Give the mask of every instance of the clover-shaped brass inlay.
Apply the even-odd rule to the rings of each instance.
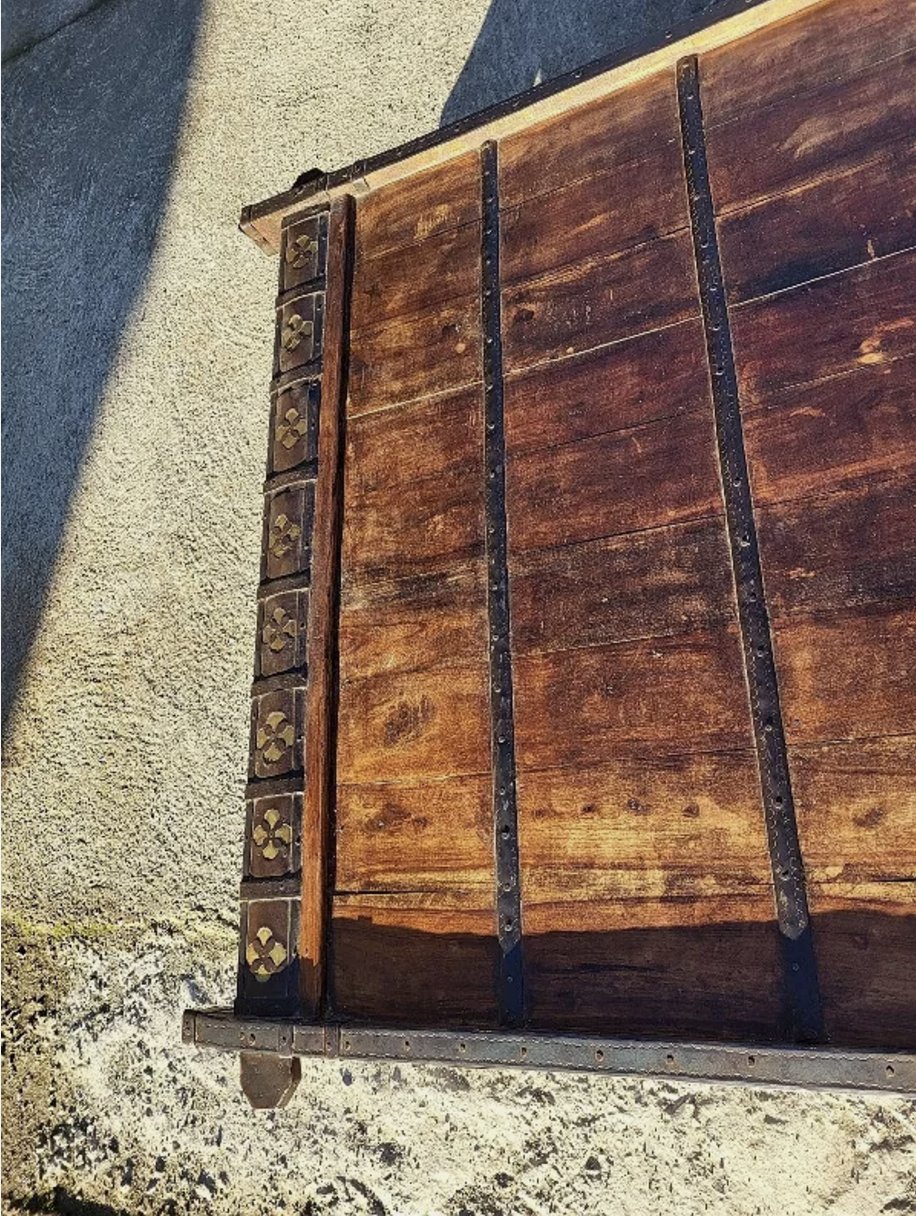
[[[252,832],[252,840],[266,861],[272,861],[282,854],[286,854],[291,846],[293,837],[292,826],[276,807],[270,807],[264,814],[261,821],[256,824]]]
[[[250,969],[258,981],[263,982],[281,970],[286,964],[289,955],[282,943],[275,938],[271,929],[263,925],[249,939],[246,950],[246,960]]]
[[[295,521],[290,519],[286,514],[281,512],[276,515],[271,524],[268,548],[270,553],[277,558],[282,558],[293,549],[301,535],[302,529]]]
[[[281,343],[285,351],[290,352],[295,350],[303,339],[312,336],[314,329],[314,322],[304,318],[296,312],[288,317],[283,327],[281,335]]]
[[[294,269],[302,269],[318,250],[318,241],[304,233],[288,243],[286,251],[286,263]]]
[[[282,607],[276,606],[262,629],[262,641],[273,653],[278,653],[287,648],[291,640],[295,639],[297,631],[297,622]]]
[[[297,408],[291,406],[282,416],[277,429],[277,437],[281,445],[287,450],[292,449],[306,433],[308,429],[307,421],[302,416]]]
[[[292,724],[282,711],[274,711],[267,715],[263,723],[258,726],[256,740],[257,749],[266,763],[273,765],[283,758],[288,750],[292,748],[295,738],[295,732]]]

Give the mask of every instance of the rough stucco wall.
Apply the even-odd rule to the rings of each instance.
[[[465,1073],[442,1068],[306,1065],[297,1098],[286,1112],[253,1115],[241,1100],[234,1061],[181,1048],[178,1014],[184,1004],[232,1000],[247,725],[275,267],[234,229],[240,205],[285,186],[301,168],[338,165],[434,126],[457,79],[449,116],[530,82],[533,71],[572,67],[696,4],[621,5],[617,19],[598,3],[571,4],[559,15],[535,0],[493,4],[468,72],[460,75],[485,17],[486,1],[275,3],[109,0],[80,17],[81,5],[61,5],[65,26],[17,24],[18,54],[6,69],[5,374],[6,480],[8,642],[26,657],[5,735],[5,1194],[9,1209],[97,1213],[183,1212],[435,1214],[558,1213],[871,1213],[915,1210],[913,1108],[899,1101],[535,1074]]]

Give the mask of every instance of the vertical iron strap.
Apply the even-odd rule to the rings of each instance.
[[[511,1027],[523,1021],[524,1004],[518,835],[507,545],[504,413],[500,302],[498,160],[496,142],[488,141],[481,149],[482,187],[482,315],[484,347],[486,551],[487,555],[491,737],[497,897],[496,903],[499,956],[498,999],[500,1023]]]
[[[788,764],[768,612],[765,597],[739,405],[737,378],[708,170],[697,60],[693,55],[677,63],[677,82],[684,158],[695,254],[712,386],[720,470],[766,824],[792,1036],[800,1041],[821,1041],[824,1035],[820,992]]]

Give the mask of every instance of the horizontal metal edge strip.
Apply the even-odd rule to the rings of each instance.
[[[264,778],[250,777],[245,786],[245,799],[253,799],[288,794],[299,794],[304,792],[304,780],[301,771],[288,775]]]
[[[301,894],[301,871],[279,878],[244,878],[240,884],[240,901],[247,902],[267,901],[275,899],[299,899]]]
[[[268,475],[263,484],[263,490],[266,495],[281,489],[304,482],[314,482],[317,476],[317,460],[313,458],[302,462],[291,469]]]
[[[264,695],[270,692],[286,690],[303,691],[307,690],[307,667],[303,665],[290,671],[257,678],[252,682],[251,691],[252,697]]]
[[[284,1056],[337,1055],[337,1027],[327,1025],[297,1023],[285,1020],[250,1017],[235,1014],[231,1009],[189,1010],[182,1015],[182,1042],[223,1051],[258,1051],[271,1052]]]
[[[305,1024],[236,1017],[229,1011],[187,1011],[184,1023],[184,1041],[225,1050],[284,1051],[288,1054],[474,1066],[517,1067],[596,1072],[615,1075],[847,1090],[869,1090],[916,1095],[916,1052],[862,1050],[630,1040],[596,1037],[470,1030],[439,1030]]]

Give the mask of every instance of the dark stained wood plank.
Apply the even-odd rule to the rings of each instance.
[[[799,830],[808,882],[856,883],[916,879],[916,734],[906,737],[865,740],[848,743],[814,745],[791,748],[789,754]]]
[[[345,583],[339,626],[340,648],[340,676],[344,680],[390,671],[469,665],[487,654],[486,570],[482,558],[419,575],[400,578]]]
[[[702,323],[698,318],[582,354],[546,363],[506,379],[504,391],[507,452],[510,456],[650,422],[711,404]]]
[[[704,411],[696,411],[643,426],[565,445],[543,452],[526,453],[508,463],[507,497],[511,548],[515,553],[528,548],[563,544],[672,524],[711,515],[721,509],[721,496],[714,454],[715,437],[713,417]]]
[[[381,324],[403,314],[426,311],[448,301],[464,297],[480,290],[481,237],[479,222],[437,234],[414,244],[358,259],[355,270],[352,299],[351,325],[353,330]]]
[[[430,781],[364,785],[343,785],[338,788],[336,884],[338,891],[383,890],[417,891],[495,883],[494,870],[492,788],[489,776]]]
[[[315,507],[320,526],[314,528],[307,640],[308,674],[305,731],[306,774],[302,821],[302,882],[299,924],[299,976],[302,1007],[306,1017],[319,1014],[327,985],[327,904],[333,788],[332,738],[333,702],[333,656],[337,641],[337,570],[340,542],[342,433],[344,416],[347,291],[351,266],[354,218],[353,200],[345,197],[333,203],[329,214],[324,355],[320,406]]]
[[[679,139],[678,111],[673,72],[664,72],[605,97],[549,118],[501,140],[499,146],[500,168],[499,189],[501,206],[508,208],[538,194],[566,185],[573,178],[585,178],[603,170],[620,167],[644,158],[648,150],[658,144]]]
[[[602,257],[687,227],[689,218],[680,144],[665,141],[650,149],[645,158],[625,172],[611,170],[539,195],[503,212],[500,219],[501,251],[500,271],[502,284],[518,282],[548,272],[564,264]]]
[[[785,619],[774,626],[774,640],[786,734],[789,745],[911,733],[916,716],[916,608],[908,606],[895,610],[873,610],[830,615],[826,617]]]
[[[496,982],[498,955],[494,909],[482,886],[454,893],[337,896],[333,903],[332,954],[334,969],[334,1011],[343,1018],[411,1025],[493,1025],[496,1020]]]
[[[510,564],[513,644],[516,653],[592,645],[707,629],[735,619],[730,561],[723,518],[713,519],[555,548],[529,550],[516,555]]]
[[[516,744],[519,770],[602,764],[615,753],[664,755],[708,751],[746,750],[752,743],[740,645],[736,627],[717,631],[517,657],[515,666]]]
[[[916,245],[916,142],[902,141],[877,158],[870,152],[868,159],[850,169],[806,185],[794,191],[724,216],[719,223],[720,247],[729,300],[736,303],[803,283],[818,276],[834,273]]]
[[[383,325],[363,329],[351,337],[348,414],[352,416],[393,404],[456,389],[479,381],[481,376],[481,324],[479,295],[460,301],[454,301],[427,311],[400,316]]]
[[[812,612],[885,604],[903,600],[916,603],[916,484],[908,479],[868,485],[843,493],[759,509],[758,528],[768,600],[774,620],[791,613]]]
[[[912,303],[916,286],[916,252],[906,252],[733,309],[731,319],[741,392],[746,405],[795,384],[815,382],[855,366],[874,367],[916,353],[916,314]]]
[[[620,757],[599,768],[520,773],[519,783],[520,840],[524,867],[524,897],[534,903],[626,899],[639,900],[769,892],[771,881],[755,754],[749,752],[718,755],[686,755],[645,759]]]
[[[912,0],[833,0],[702,55],[700,63],[705,117],[708,125],[715,125],[748,111],[756,112],[764,101],[772,106],[800,92],[814,90],[861,71],[916,46],[916,2]]]
[[[472,557],[481,556],[484,551],[484,514],[482,477],[478,480],[462,469],[442,476],[385,486],[371,493],[348,496],[344,523],[343,568],[350,583],[374,578],[389,578],[421,573]]]
[[[798,187],[810,180],[854,165],[895,141],[911,137],[916,125],[916,52],[910,52],[852,78],[834,81],[815,93],[808,93],[762,108],[746,118],[708,130],[707,142],[710,179],[717,209],[721,212]]]
[[[589,1030],[622,1035],[763,1041],[780,1037],[782,1005],[778,938],[771,894],[744,894],[735,897],[589,902],[527,906],[524,911],[526,988],[533,1027],[563,1030]]]
[[[490,737],[487,669],[483,663],[471,668],[424,672],[388,673],[342,685],[340,691],[337,774],[339,784],[356,784],[487,773],[490,769]]]
[[[696,316],[699,308],[690,233],[681,233],[640,246],[602,261],[579,263],[567,266],[534,280],[506,288],[502,293],[504,366],[508,373],[550,359],[582,351]]]
[[[809,897],[827,1031],[835,1045],[913,1049],[916,1020],[916,986],[912,983],[916,964],[916,882],[865,884],[851,887],[840,884],[810,884]]]
[[[359,199],[357,209],[357,249],[359,258],[381,254],[479,219],[481,212],[481,195],[479,157],[475,150],[433,168],[422,171],[377,189]]]
[[[481,476],[483,456],[483,403],[481,385],[359,416],[349,420],[347,431],[347,494],[361,495],[389,486],[429,477],[464,471],[470,481]]]
[[[892,474],[916,474],[916,365],[910,358],[863,366],[812,385],[801,385],[769,398],[767,407],[743,411],[745,442],[752,475],[754,494],[757,505],[846,489]]]

